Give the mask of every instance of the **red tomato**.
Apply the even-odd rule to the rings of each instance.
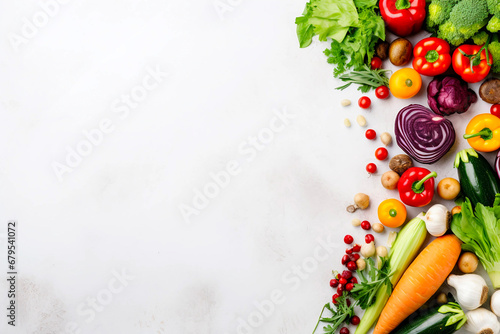
[[[376,173],[377,169],[377,166],[373,163],[369,163],[366,167],[366,171],[371,174]]]
[[[376,138],[376,134],[375,130],[371,129],[368,129],[365,133],[365,137],[370,140],[372,140]]]
[[[358,100],[358,104],[360,108],[364,109],[368,109],[370,107],[371,103],[371,101],[369,97],[363,96]]]
[[[495,116],[500,117],[500,104],[493,104],[490,109],[490,113]]]
[[[375,152],[375,157],[379,160],[385,160],[388,156],[388,152],[386,148],[380,147]]]
[[[491,67],[488,63],[486,57],[486,52],[483,48],[479,56],[478,51],[483,47],[475,45],[462,45],[454,51],[452,58],[452,62],[453,68],[458,75],[460,75],[463,80],[469,83],[474,83],[478,82],[482,80],[487,76],[489,72]],[[471,67],[471,60],[467,57],[463,55],[460,51],[461,51],[469,55],[473,55],[478,54],[477,59],[478,63]],[[491,53],[488,52],[490,63],[492,60]]]
[[[382,68],[382,62],[381,58],[377,57],[373,57],[371,63],[371,69],[378,69]]]
[[[376,88],[375,93],[376,97],[380,99],[384,99],[388,97],[389,95],[389,89],[387,86],[383,86],[383,85]]]

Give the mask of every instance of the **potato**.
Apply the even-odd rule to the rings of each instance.
[[[389,49],[389,59],[393,65],[398,66],[403,66],[409,63],[411,59],[412,55],[413,48],[411,42],[404,38],[398,38],[391,43]]]
[[[383,174],[381,180],[383,187],[389,190],[393,190],[397,188],[397,185],[400,178],[399,174],[391,170]]]
[[[446,200],[451,200],[455,199],[458,195],[460,191],[460,184],[456,179],[452,178],[444,178],[439,182],[437,187],[437,191],[440,197]]]

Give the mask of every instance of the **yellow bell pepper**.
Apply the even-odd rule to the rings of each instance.
[[[384,226],[394,228],[401,226],[405,222],[407,215],[407,211],[405,205],[400,201],[396,199],[386,199],[379,205],[378,210],[378,217],[380,221]]]
[[[480,114],[471,119],[466,128],[464,139],[467,139],[469,145],[477,151],[484,152],[491,152],[500,149],[500,118],[488,113]]]

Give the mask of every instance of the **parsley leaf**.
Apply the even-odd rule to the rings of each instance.
[[[392,293],[392,285],[390,280],[392,275],[387,257],[382,257],[380,269],[375,265],[374,260],[370,258],[366,259],[367,267],[366,272],[367,270],[368,277],[361,271],[357,271],[361,281],[355,285],[351,293],[353,297],[357,302],[357,303],[362,309],[366,309],[375,303],[375,298],[378,291],[383,285],[386,285],[388,294]]]

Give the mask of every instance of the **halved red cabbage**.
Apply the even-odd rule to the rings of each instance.
[[[401,109],[396,118],[395,125],[395,135],[398,146],[406,153],[420,163],[429,164],[435,163],[447,153],[453,145],[455,141],[455,131],[452,123],[443,117],[435,114],[429,109],[419,104],[412,104]]]

